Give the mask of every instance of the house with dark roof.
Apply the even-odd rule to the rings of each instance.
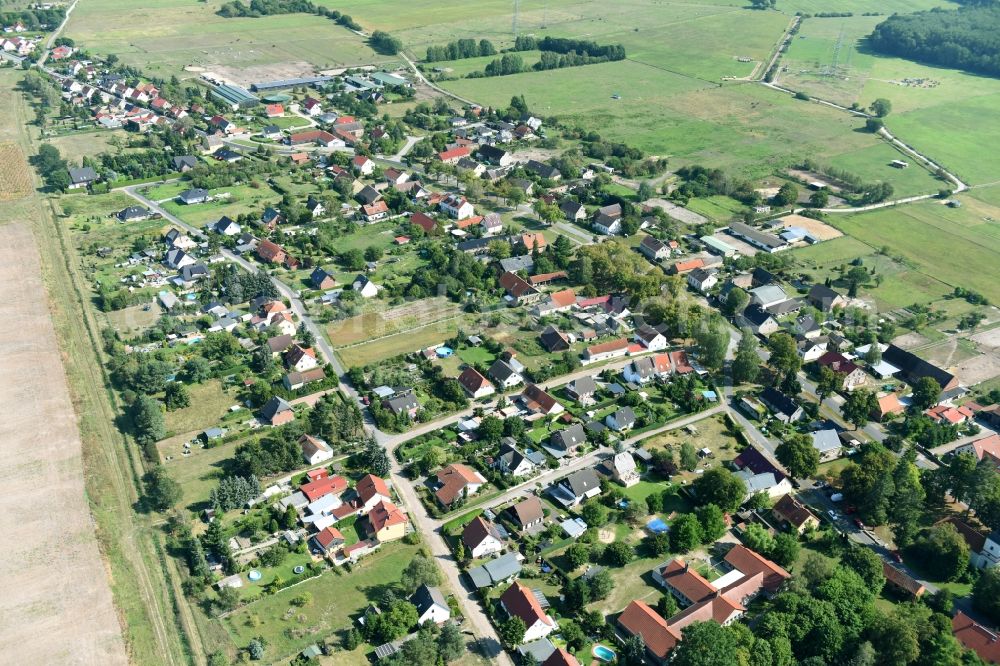
[[[70,179],[70,184],[67,189],[76,189],[89,187],[93,183],[100,179],[94,168],[89,167],[75,168],[68,168]]]
[[[515,551],[505,554],[482,565],[469,569],[468,574],[477,589],[491,587],[506,581],[511,581],[519,575],[522,568],[521,561],[524,557]]]
[[[385,399],[382,403],[383,407],[397,416],[401,416],[405,415],[410,419],[414,419],[420,407],[420,405],[412,391],[408,390],[397,394],[390,398]]]
[[[500,605],[509,617],[517,617],[523,621],[526,629],[522,642],[529,642],[546,636],[557,630],[558,626],[555,620],[545,612],[547,601],[543,604],[544,598],[540,591],[529,588],[516,580],[500,597]]]
[[[671,250],[667,244],[653,236],[646,235],[639,244],[639,251],[651,261],[658,262],[670,256]]]
[[[531,496],[514,505],[508,509],[508,512],[515,523],[520,529],[525,530],[540,526],[544,520],[544,510],[541,501],[538,497]]]
[[[428,622],[439,625],[451,619],[451,612],[446,599],[439,588],[426,585],[420,586],[408,600],[416,607],[418,615],[417,624],[421,626]]]
[[[900,369],[899,378],[911,385],[924,377],[929,377],[935,380],[941,387],[943,391],[949,391],[959,386],[959,380],[955,375],[893,344],[889,344],[882,354],[882,360]]]
[[[495,524],[486,520],[482,516],[478,516],[465,526],[461,538],[467,553],[474,559],[479,559],[491,555],[502,552],[504,548],[504,540],[499,530]]]
[[[817,365],[830,368],[833,372],[842,377],[840,385],[841,390],[848,391],[852,391],[865,384],[867,375],[862,368],[838,352],[834,351],[828,351],[816,360]]]
[[[586,219],[587,214],[585,206],[577,201],[569,200],[565,200],[560,205],[560,209],[569,221],[581,221]]]
[[[810,305],[823,312],[829,312],[839,307],[842,308],[848,304],[848,299],[836,291],[822,284],[817,283],[811,286],[806,298]]]
[[[534,160],[530,160],[524,164],[524,169],[539,176],[541,178],[556,181],[560,180],[562,175],[558,169],[550,165]]]
[[[558,458],[562,457],[569,453],[573,452],[581,445],[586,442],[586,435],[583,426],[579,423],[574,423],[568,427],[551,434],[548,443],[545,448]]]
[[[510,437],[505,437],[501,442],[500,448],[492,466],[505,475],[515,477],[525,476],[532,473],[536,469],[536,465],[518,448],[514,439]]]
[[[528,384],[519,397],[520,401],[526,410],[533,414],[542,414],[548,416],[556,415],[561,413],[566,409],[554,397],[536,384]]]
[[[121,222],[139,221],[147,219],[152,215],[151,211],[143,206],[133,205],[125,208],[117,213],[116,216]]]
[[[601,494],[600,480],[595,470],[591,468],[585,468],[572,473],[561,479],[550,488],[551,495],[562,504],[567,507],[575,506],[587,499]]]
[[[748,328],[757,335],[767,337],[781,329],[779,324],[775,318],[766,310],[758,304],[751,304],[746,307],[743,312],[736,317],[737,325],[741,328]]]
[[[593,402],[597,389],[596,383],[593,377],[588,375],[574,380],[565,386],[565,393],[572,399],[582,404],[589,404]]]
[[[486,375],[498,386],[504,390],[512,388],[524,382],[522,375],[518,372],[504,359],[498,357],[488,370]]]
[[[798,420],[802,417],[803,411],[801,406],[797,404],[794,400],[774,388],[769,386],[763,390],[759,396],[760,401],[770,410],[775,418],[786,423],[790,423]]]
[[[294,420],[294,412],[290,404],[286,401],[278,396],[274,396],[262,407],[260,412],[261,418],[269,423],[273,426],[279,426]]]
[[[819,520],[807,506],[797,500],[791,494],[786,494],[777,501],[772,508],[772,514],[777,521],[786,525],[797,533],[801,534],[811,528],[819,528]]]
[[[631,407],[626,406],[618,409],[614,412],[608,415],[605,420],[605,424],[614,431],[619,432],[631,429],[636,424],[636,415]]]
[[[540,341],[543,347],[550,353],[565,351],[571,346],[571,341],[568,335],[561,332],[553,325],[548,325],[540,335]]]
[[[458,382],[472,399],[477,399],[488,396],[495,393],[495,389],[485,376],[478,372],[475,368],[468,366],[463,371],[457,379]]]

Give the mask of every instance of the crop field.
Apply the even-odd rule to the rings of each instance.
[[[963,196],[963,208],[951,209],[936,201],[931,201],[830,220],[839,229],[874,248],[887,246],[893,256],[899,255],[914,265],[916,271],[947,286],[942,288],[949,292],[955,285],[977,290],[995,302],[1000,298],[1000,287],[996,279],[997,258],[1000,246],[1000,208]],[[883,287],[901,288],[899,275],[883,282]],[[912,294],[905,303],[915,302]]]
[[[11,143],[0,144],[0,201],[6,201],[21,198],[31,193],[32,187],[28,163],[19,145]]]
[[[361,37],[327,19],[307,14],[292,14],[258,18],[223,18],[214,13],[223,2],[216,0],[203,3],[190,0],[144,0],[129,3],[128,11],[122,11],[121,3],[110,0],[89,0],[80,4],[72,14],[65,34],[97,53],[116,53],[124,63],[138,66],[148,74],[159,76],[182,75],[185,66],[207,68],[227,66],[246,68],[279,64],[295,67],[301,72],[310,71],[310,65],[321,69],[393,60],[373,52]]]

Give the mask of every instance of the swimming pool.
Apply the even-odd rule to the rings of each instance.
[[[258,581],[262,578],[262,574],[256,570],[252,570],[247,574],[247,578],[252,582]]]
[[[614,661],[616,657],[616,653],[608,647],[599,644],[594,646],[592,650],[592,653],[594,657],[603,662],[610,662]]]
[[[442,346],[435,349],[436,353],[439,358],[445,358],[449,357],[454,353],[452,348],[446,346]]]

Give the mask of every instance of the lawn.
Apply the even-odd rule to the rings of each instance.
[[[254,636],[262,636],[269,642],[267,661],[276,662],[302,649],[308,645],[352,626],[355,616],[363,610],[380,591],[398,581],[401,572],[417,552],[418,547],[396,542],[385,546],[360,561],[351,572],[340,575],[331,571],[301,587],[288,588],[251,604],[236,611],[224,619],[223,623],[236,647],[244,647]],[[300,608],[291,604],[292,599],[309,590],[313,598],[311,603]]]
[[[169,436],[198,431],[216,425],[225,414],[230,406],[237,402],[236,398],[223,389],[220,380],[212,379],[200,384],[187,385],[190,398],[190,406],[173,411],[166,411],[165,416],[166,428]]]
[[[675,459],[679,461],[680,446],[686,442],[692,444],[696,450],[707,448],[711,450],[711,454],[700,461],[698,467],[704,469],[718,466],[735,457],[741,449],[737,440],[726,433],[723,417],[721,415],[700,420],[691,426],[671,430],[643,441],[642,446],[646,449],[664,448],[674,451]],[[695,472],[682,471],[671,480],[676,483],[689,483],[698,476]],[[689,431],[687,427],[692,427],[694,431]]]
[[[336,350],[342,361],[349,367],[362,366],[406,353],[414,352],[432,345],[441,343],[455,336],[460,329],[468,328],[470,319],[462,315],[401,333],[392,334],[377,340],[349,347],[342,347]]]
[[[127,133],[123,130],[102,130],[92,129],[61,136],[47,138],[46,142],[58,148],[63,158],[73,165],[81,163],[83,156],[91,156],[105,152],[116,152],[110,143],[113,136],[127,141]]]
[[[73,11],[64,34],[97,53],[115,53],[124,63],[141,67],[145,73],[162,77],[194,75],[185,71],[185,67],[213,68],[218,67],[247,68],[278,65],[297,73],[306,73],[314,67],[319,69],[391,61],[392,58],[376,54],[361,37],[327,19],[307,14],[292,14],[255,18],[224,19],[214,12],[224,3],[219,0],[196,4],[187,0],[140,0],[130,3],[127,12],[121,11],[121,4],[109,0],[90,0]],[[245,84],[254,80],[254,72],[246,72]]]
[[[312,557],[308,552],[304,553],[291,552],[286,557],[284,561],[276,567],[252,567],[262,574],[261,580],[255,582],[248,580],[246,571],[239,575],[243,581],[243,587],[239,588],[241,598],[246,598],[261,593],[275,578],[279,577],[287,581],[295,578],[299,575],[294,572],[295,566],[306,566],[312,562]],[[297,588],[300,592],[309,588],[309,583],[304,586]]]
[[[461,314],[459,306],[443,297],[419,300],[389,309],[384,309],[384,302],[376,300],[370,304],[368,312],[334,322],[327,326],[328,337],[335,346],[350,345],[385,336],[391,336],[402,331],[408,331],[453,318]]]
[[[202,448],[198,445],[192,446],[190,455],[182,456],[182,443],[190,438],[179,436],[160,441],[157,446],[162,461],[171,477],[180,484],[182,491],[181,504],[194,510],[200,503],[207,502],[209,492],[216,487],[220,478],[225,474],[229,462],[242,441],[238,440],[219,445],[212,448]]]
[[[280,200],[280,196],[268,187],[264,186],[257,188],[245,184],[245,186],[233,186],[210,191],[217,199],[207,203],[191,205],[185,205],[173,200],[162,204],[165,210],[193,226],[200,227],[213,223],[224,215],[234,218],[243,213],[260,213],[266,206],[277,204]]]

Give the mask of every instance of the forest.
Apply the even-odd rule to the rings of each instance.
[[[952,11],[937,9],[912,14],[894,15],[876,26],[868,41],[874,51],[927,63],[1000,77],[1000,4],[992,2],[986,5],[968,6]]]

